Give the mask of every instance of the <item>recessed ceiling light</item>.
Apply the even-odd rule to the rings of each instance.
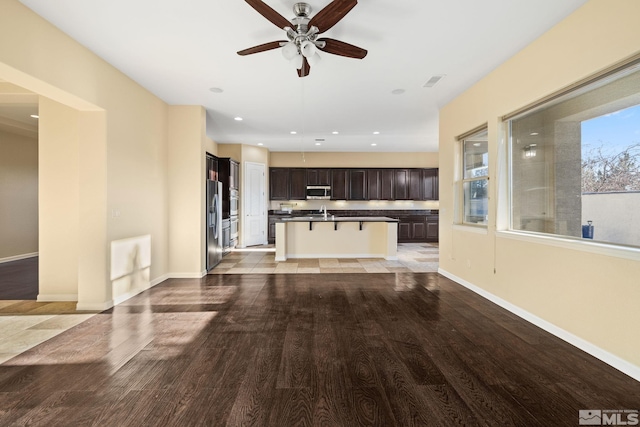
[[[320,146],[322,144],[320,142],[316,142],[315,144],[316,146]]]
[[[235,117],[234,120],[238,121],[242,121],[244,119],[241,117]]]
[[[296,131],[292,131],[291,130],[290,134],[294,135],[298,133]]]
[[[403,89],[396,89],[391,92],[391,93],[395,95],[403,94],[406,91]]]
[[[537,132],[533,132],[529,134],[532,136],[536,136],[540,134]]]
[[[261,143],[256,144],[259,146],[263,146],[265,144]]]
[[[339,134],[339,132],[337,131],[333,131],[332,134],[335,135]]]
[[[371,146],[377,146],[377,144],[376,143],[372,143]]]
[[[209,89],[211,92],[216,93],[222,93],[223,91],[223,89],[217,87],[213,87]]]
[[[39,118],[39,115],[33,114],[31,115],[30,116],[30,117],[38,119],[36,118]]]
[[[378,131],[374,131],[373,134],[376,135],[380,134],[380,132]]]

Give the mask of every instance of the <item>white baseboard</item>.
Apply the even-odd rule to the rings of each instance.
[[[73,302],[78,300],[78,294],[38,294],[37,299],[38,302],[69,302],[69,301]]]
[[[77,311],[98,311],[100,312],[112,308],[115,304],[111,301],[100,303],[79,303],[75,306]]]
[[[203,277],[207,274],[206,270],[199,273],[171,273],[166,275],[166,279],[199,279]]]
[[[161,276],[151,281],[150,282],[150,288],[151,288],[163,282],[171,277],[169,274],[166,274]]]
[[[19,260],[26,259],[34,257],[36,257],[40,254],[37,252],[32,252],[34,253],[30,253],[12,256],[10,257],[0,258],[0,264]]]
[[[593,356],[607,364],[640,382],[640,367],[633,364],[589,342],[535,315],[507,301],[440,268],[437,272],[454,281],[525,320],[539,327],[544,330]]]

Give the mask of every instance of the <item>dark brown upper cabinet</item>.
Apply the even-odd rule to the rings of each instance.
[[[306,179],[306,169],[302,168],[291,168],[290,171],[290,191],[289,200],[306,200],[306,188],[307,184]]]
[[[331,189],[332,193],[331,195],[331,199],[336,200],[347,200],[349,195],[349,169],[333,169],[331,175]]]
[[[321,186],[319,185],[327,186],[331,185],[331,169],[307,169],[307,185],[313,186],[316,185]]]
[[[363,169],[349,169],[349,200],[367,200],[367,170]]]
[[[439,200],[439,178],[438,173],[439,171],[436,167],[431,169],[423,169],[423,200]]]
[[[394,200],[409,200],[409,193],[408,189],[409,183],[409,169],[395,169],[394,178]]]
[[[332,189],[332,200],[438,200],[438,168],[432,168],[380,168],[376,169],[362,168],[338,168],[334,169],[324,168],[270,168],[270,200],[306,200],[306,185],[330,185]]]
[[[394,200],[395,195],[394,191],[395,183],[395,173],[393,169],[382,169],[380,175],[380,200]]]
[[[381,200],[381,169],[370,169],[367,173],[367,200]]]
[[[408,199],[413,200],[423,200],[423,178],[422,169],[410,169],[408,172]]]
[[[289,200],[289,168],[270,168],[270,180],[269,184],[270,192],[270,196],[269,196],[271,200]]]

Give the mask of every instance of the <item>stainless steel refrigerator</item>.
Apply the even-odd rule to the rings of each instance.
[[[215,267],[222,259],[223,254],[222,227],[222,183],[218,181],[207,180],[206,208],[207,226],[207,236],[206,240],[207,248],[207,272]]]

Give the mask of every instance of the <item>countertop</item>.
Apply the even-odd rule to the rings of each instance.
[[[302,216],[284,217],[280,218],[275,222],[399,222],[399,220],[394,218],[386,217],[358,216],[360,217],[350,216],[336,216],[328,215],[326,221],[323,216]]]
[[[367,217],[371,216],[380,217],[413,216],[437,216],[439,212],[437,209],[400,210],[374,209],[343,210],[341,209],[327,209],[329,215],[333,214],[340,217]],[[312,210],[294,210],[290,212],[281,210],[269,210],[268,214],[271,216],[283,217],[281,216],[292,217],[317,215],[319,210],[316,209]]]

